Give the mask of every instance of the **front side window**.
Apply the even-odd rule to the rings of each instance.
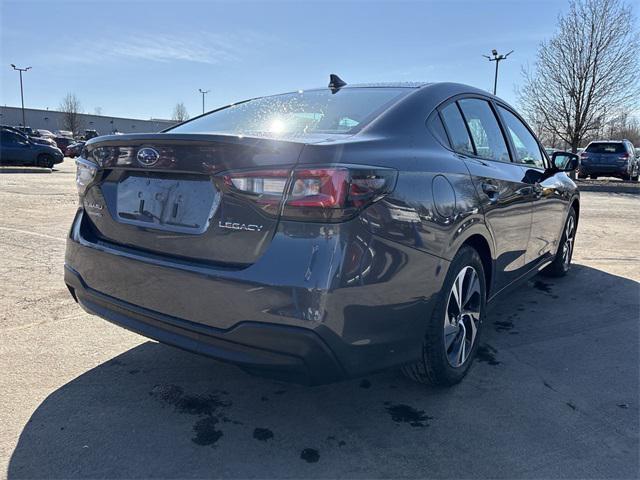
[[[544,168],[544,161],[541,150],[538,143],[535,138],[524,124],[512,113],[499,105],[499,110],[512,141],[515,148],[515,162],[522,163],[540,168]]]
[[[329,89],[308,91],[258,98],[227,107],[179,125],[169,130],[173,133],[218,133],[240,135],[275,136],[282,135],[302,135],[308,133],[349,133],[411,91],[403,88],[382,88],[345,88],[333,93]]]
[[[25,139],[19,135],[13,132],[3,130],[1,133],[1,140],[2,144],[9,145],[17,145],[26,143]]]
[[[460,100],[459,104],[462,111],[475,145],[477,155],[484,158],[508,162],[510,161],[509,154],[504,137],[494,113],[487,101],[473,98]]]
[[[469,154],[473,155],[474,151],[464,121],[456,104],[452,103],[441,109],[441,114],[451,141],[451,147],[456,151],[463,154]]]

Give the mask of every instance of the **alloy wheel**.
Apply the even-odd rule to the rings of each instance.
[[[472,266],[466,266],[458,274],[452,286],[448,299],[444,322],[444,342],[445,350],[449,364],[454,368],[461,367],[469,358],[475,342],[481,315],[481,287],[477,272]]]
[[[565,269],[568,269],[572,256],[573,249],[575,236],[575,220],[573,215],[569,215],[565,229],[565,241],[562,247],[562,255],[563,265]]]

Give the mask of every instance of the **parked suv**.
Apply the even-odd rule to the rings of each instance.
[[[618,177],[624,180],[638,181],[638,177],[640,169],[639,161],[634,147],[629,140],[624,140],[620,141],[592,141],[580,155],[579,178],[585,178],[589,175],[592,179],[596,179],[600,176]]]
[[[557,151],[550,159],[529,127],[510,105],[480,89],[452,83],[349,86],[334,76],[328,88],[259,98],[231,105],[158,133],[104,136],[87,141],[77,164],[79,205],[67,242],[64,279],[73,297],[85,310],[148,337],[236,364],[254,372],[307,383],[329,382],[399,365],[414,380],[447,386],[462,380],[475,356],[488,300],[542,270],[551,275],[565,275],[570,267],[580,207],[578,189],[565,172],[576,168],[578,156]]]
[[[38,166],[50,168],[63,161],[64,156],[58,148],[36,142],[32,139],[14,128],[2,126],[0,130],[0,164],[5,165],[19,165]]]

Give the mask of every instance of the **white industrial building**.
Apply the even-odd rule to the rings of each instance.
[[[156,132],[167,128],[177,122],[169,120],[159,119],[144,120],[101,115],[83,114],[78,114],[82,128],[95,130],[101,135],[115,133]],[[27,126],[37,129],[46,129],[51,131],[64,130],[64,113],[59,111],[25,108],[25,120]],[[16,107],[0,106],[0,125],[17,126],[22,125],[22,108]]]

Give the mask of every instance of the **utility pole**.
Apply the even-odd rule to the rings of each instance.
[[[19,68],[15,66],[17,65],[11,64],[12,68],[17,71],[19,72],[20,80],[21,103],[22,107],[22,120],[23,127],[26,127],[25,114],[24,102],[23,85],[22,73],[27,71],[31,69],[33,67]]]
[[[497,50],[493,48],[492,52],[492,56],[482,55],[490,61],[495,61],[496,63],[494,82],[493,94],[496,95],[497,87],[498,72],[499,68],[499,62],[506,59],[513,51],[513,50],[505,54],[498,54]]]
[[[199,89],[199,91],[202,95],[202,112],[204,115],[205,111],[205,95],[211,91],[209,90],[205,90]]]

